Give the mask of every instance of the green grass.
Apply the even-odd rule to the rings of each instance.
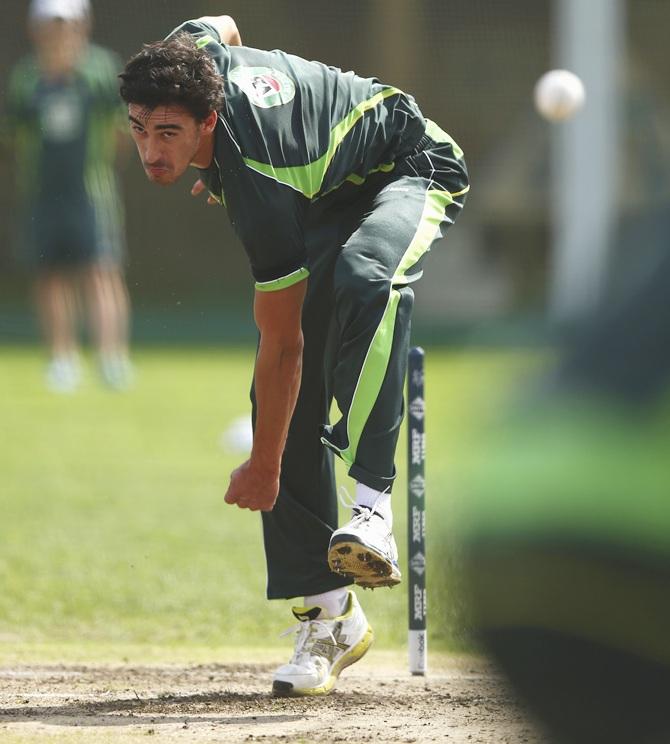
[[[84,388],[73,396],[52,395],[43,388],[43,357],[38,349],[4,347],[0,349],[0,649],[16,654],[16,649],[55,646],[180,648],[276,646],[278,633],[292,624],[287,602],[268,602],[264,600],[265,572],[259,516],[223,504],[229,472],[242,457],[223,452],[219,440],[229,421],[248,412],[248,386],[254,350],[141,349],[134,352],[138,371],[137,387],[123,395],[100,388],[91,369]],[[459,615],[441,538],[455,487],[451,472],[469,450],[515,378],[532,362],[533,356],[502,351],[460,353],[429,350],[427,374],[428,498],[430,636],[436,648],[446,648],[458,638]],[[366,592],[362,597],[381,648],[399,648],[406,638],[406,585],[391,591]],[[403,562],[405,554],[405,488],[396,488],[396,529]],[[405,433],[398,451],[399,484],[405,484]]]

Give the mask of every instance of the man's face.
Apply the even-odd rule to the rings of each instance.
[[[154,182],[163,185],[168,185],[177,181],[195,159],[202,147],[202,136],[209,130],[207,122],[200,123],[186,110],[179,106],[159,106],[153,109],[147,109],[137,104],[129,104],[128,109],[131,135],[137,147],[142,164],[149,179]]]
[[[41,68],[48,74],[58,75],[70,72],[74,67],[81,52],[86,42],[89,26],[86,21],[67,21],[57,18],[30,22],[29,28],[30,34],[37,53]]]

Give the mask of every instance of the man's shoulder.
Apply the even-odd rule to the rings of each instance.
[[[107,75],[111,73],[115,74],[119,72],[123,66],[119,55],[112,50],[94,43],[89,43],[81,59],[80,66],[83,69],[87,69],[97,74],[103,74]]]
[[[123,67],[120,57],[111,50],[93,43],[89,43],[81,56],[77,65],[77,74],[85,83],[87,88],[97,100],[111,101],[118,97],[118,76]]]
[[[40,73],[36,58],[33,54],[28,54],[18,60],[10,70],[7,82],[7,93],[9,100],[15,102],[29,95],[35,90],[40,78]]]
[[[31,53],[25,55],[15,62],[9,72],[9,79],[10,83],[15,84],[27,79],[37,77],[39,74],[39,70],[36,57]]]

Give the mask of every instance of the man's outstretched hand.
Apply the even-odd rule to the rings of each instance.
[[[232,472],[229,486],[224,501],[229,504],[236,504],[241,508],[246,508],[252,511],[271,511],[277,499],[279,488],[279,473],[271,474],[256,467],[248,460]]]
[[[191,195],[195,197],[201,194],[202,192],[207,190],[205,183],[199,178],[194,184],[191,190]],[[216,205],[220,203],[215,197],[209,194],[207,201],[208,204],[212,205]]]

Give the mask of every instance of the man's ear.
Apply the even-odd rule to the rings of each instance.
[[[218,116],[216,111],[211,111],[207,117],[203,120],[202,124],[203,130],[203,134],[211,134],[214,130],[216,126]]]

